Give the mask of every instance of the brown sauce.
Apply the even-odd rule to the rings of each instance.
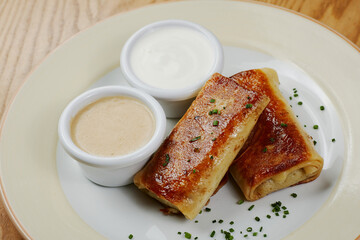
[[[73,119],[71,125],[71,135],[72,139],[77,146],[84,151],[92,155],[109,157],[125,155],[135,151],[145,145],[152,138],[155,128],[155,120],[150,110],[142,103],[134,98],[118,96],[112,97],[104,97],[88,105],[77,113]]]

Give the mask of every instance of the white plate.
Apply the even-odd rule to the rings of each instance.
[[[58,143],[57,156],[57,164],[60,181],[65,194],[71,205],[81,218],[99,233],[110,239],[124,239],[131,233],[138,239],[150,240],[161,239],[182,239],[183,234],[178,237],[177,232],[190,232],[201,239],[206,239],[214,229],[217,233],[215,237],[219,238],[221,229],[228,230],[232,228],[237,230],[232,234],[235,238],[249,234],[258,233],[257,238],[267,235],[266,239],[273,240],[279,239],[288,235],[307,221],[320,207],[328,198],[339,176],[344,157],[344,139],[341,128],[335,127],[342,124],[330,100],[309,76],[294,65],[284,61],[280,61],[268,55],[250,50],[232,47],[224,47],[225,62],[224,74],[230,76],[240,71],[257,68],[268,67],[275,69],[279,76],[281,90],[284,96],[289,99],[289,103],[309,134],[317,141],[315,147],[324,160],[324,167],[320,177],[314,182],[282,190],[255,202],[246,202],[240,206],[235,203],[240,199],[244,198],[235,183],[229,182],[212,198],[208,207],[213,210],[197,216],[194,221],[187,221],[183,218],[175,216],[165,216],[158,210],[164,208],[157,202],[141,192],[133,185],[120,188],[105,188],[94,184],[86,179],[82,174],[77,162],[67,155],[62,146]],[[120,68],[116,68],[91,86],[91,88],[109,85],[128,85],[122,73]],[[290,214],[283,218],[284,213],[277,217],[271,210],[271,203],[281,201],[287,208]],[[168,133],[179,119],[168,119]],[[212,224],[214,220],[224,219],[223,224]],[[123,231],[119,231],[119,225],[127,224]],[[290,196],[294,191],[299,196],[295,199]],[[250,226],[255,230],[249,233],[245,230]],[[321,126],[317,131],[312,128],[314,124]],[[256,205],[252,211],[247,211],[252,204]],[[327,111],[321,111],[319,106],[324,106]],[[253,219],[257,216],[262,219],[258,222]],[[299,96],[294,97],[294,87]],[[281,224],[281,232],[277,227]],[[266,218],[269,213],[271,219]],[[228,223],[234,221],[233,225]],[[297,104],[301,101],[302,105]],[[336,141],[332,142],[333,137]]]
[[[84,208],[94,208],[84,212],[89,216],[79,215],[79,211],[70,198],[79,196],[79,188],[71,194],[57,175],[56,158],[57,136],[56,131],[59,115],[69,101],[105,75],[118,67],[118,60],[122,45],[131,34],[142,26],[161,19],[181,18],[202,24],[216,34],[224,45],[251,50],[255,53],[264,54],[290,67],[291,71],[282,70],[282,75],[298,81],[296,86],[303,99],[304,114],[299,113],[300,120],[312,125],[317,119],[316,106],[322,104],[327,108],[319,126],[326,131],[314,131],[319,140],[318,151],[324,156],[326,163],[324,173],[315,182],[296,187],[299,198],[278,199],[282,193],[286,196],[293,191],[288,189],[271,195],[256,203],[253,214],[267,214],[255,211],[276,200],[282,200],[289,208],[290,214],[286,221],[274,217],[268,222],[276,227],[276,231],[272,232],[265,228],[265,219],[261,218],[265,232],[272,236],[284,236],[291,232],[285,239],[344,239],[353,239],[359,235],[360,213],[360,178],[358,174],[360,150],[354,146],[360,146],[360,114],[358,109],[360,98],[357,94],[360,84],[360,51],[334,32],[308,19],[281,9],[245,2],[203,2],[199,1],[155,5],[125,13],[109,19],[77,35],[55,51],[31,74],[13,102],[2,125],[0,148],[0,168],[2,196],[12,218],[24,236],[29,239],[104,239],[103,234],[115,239],[124,239],[132,232],[136,239],[184,239],[176,231],[188,231],[200,237],[210,233],[209,229],[229,228],[228,221],[235,220],[234,228],[238,232],[249,226],[240,224],[242,220],[257,229],[255,220],[241,217],[249,203],[239,206],[233,203],[240,196],[231,182],[210,201],[211,212],[199,215],[199,223],[189,222],[180,217],[165,217],[158,213],[158,205],[132,187],[117,190],[101,188],[100,192],[108,192],[89,197],[76,199],[83,201]],[[80,174],[72,174],[70,170],[76,172],[76,166],[68,162],[69,170],[67,181],[73,180],[73,185],[84,184],[81,194],[90,196],[96,186],[83,181]],[[100,212],[99,220],[106,223],[103,230],[89,222],[96,209],[105,209],[98,204],[113,206],[114,215],[105,215]],[[249,65],[233,66],[229,63],[224,75],[228,75],[258,62],[247,59]],[[293,82],[285,80],[283,89],[285,96],[292,87]],[[322,200],[304,204],[312,195],[324,196]],[[341,149],[332,146],[342,146],[341,131],[344,137],[344,159],[341,163]],[[227,225],[213,225],[210,220],[223,218]],[[314,205],[309,215],[302,217],[306,204]],[[125,202],[106,201],[110,195],[122,198]],[[122,215],[121,221],[113,222],[111,216]],[[110,229],[116,224],[118,228],[116,235]],[[232,205],[239,207],[239,214],[234,213]],[[328,142],[334,135],[337,140],[335,144]],[[130,210],[137,206],[137,211],[118,211],[124,209]],[[333,116],[340,116],[339,124]],[[314,188],[320,182],[325,184]],[[339,150],[340,158],[335,157]],[[309,81],[317,84],[308,85]]]

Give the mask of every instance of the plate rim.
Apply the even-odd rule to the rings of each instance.
[[[12,107],[15,100],[24,86],[28,81],[31,75],[47,60],[49,56],[53,54],[69,42],[78,36],[82,34],[88,30],[107,21],[112,18],[116,18],[117,16],[125,14],[129,12],[136,11],[140,9],[144,9],[150,7],[156,7],[162,5],[190,4],[196,2],[200,2],[195,0],[189,1],[163,2],[154,3],[145,5],[131,9],[123,11],[119,13],[109,16],[104,19],[99,21],[92,25],[87,27],[76,33],[67,39],[44,56],[42,60],[32,68],[28,74],[24,78],[24,79],[16,91],[11,98],[8,105],[3,114],[0,125],[0,141],[2,141],[2,137],[4,126],[8,116],[9,111]],[[234,3],[239,2],[265,6],[266,7],[273,8],[284,11],[289,13],[294,14],[313,23],[317,24],[324,28],[328,30],[339,37],[356,50],[360,55],[360,47],[358,46],[348,38],[331,27],[309,16],[291,9],[269,3],[255,1],[253,0],[225,0],[225,2],[232,2]],[[20,234],[26,239],[30,240],[34,239],[28,232],[19,219],[16,215],[12,207],[10,202],[7,197],[3,182],[2,176],[0,174],[0,192],[1,200],[8,215],[10,219]],[[360,239],[360,234],[356,239]]]

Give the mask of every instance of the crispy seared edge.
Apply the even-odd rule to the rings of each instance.
[[[169,201],[162,196],[156,194],[147,188],[145,183],[143,181],[142,175],[143,169],[134,176],[134,182],[137,187],[162,203],[172,208],[179,210],[188,219],[194,219],[202,208],[217,189],[217,187],[227,172],[232,162],[240,150],[256,123],[258,118],[269,102],[269,98],[266,96],[261,96],[257,106],[252,112],[247,115],[247,117],[243,122],[239,122],[236,127],[233,128],[233,131],[220,147],[224,147],[218,151],[218,155],[214,158],[219,159],[213,167],[204,172],[202,176],[205,180],[198,185],[196,191],[193,191],[195,195],[202,193],[199,201],[196,201],[191,204],[184,202],[173,203]],[[174,129],[182,122],[182,118],[177,124]],[[211,191],[206,190],[211,188]],[[195,106],[193,104],[190,108]],[[191,198],[191,193],[189,197]]]
[[[243,192],[247,200],[253,201],[261,198],[271,193],[284,188],[295,185],[309,182],[315,180],[320,175],[323,165],[323,159],[316,151],[311,141],[311,137],[305,132],[289,105],[285,104],[286,111],[290,113],[289,117],[299,131],[306,145],[310,155],[307,160],[290,168],[283,172],[278,174],[269,176],[253,186],[250,186],[247,182],[247,180],[243,178],[236,167],[230,167],[230,173]],[[261,69],[256,69],[256,71],[260,71],[265,74],[271,86],[272,90],[277,96],[279,101],[287,102],[281,93],[278,87],[279,82],[277,74],[275,70],[268,68]]]

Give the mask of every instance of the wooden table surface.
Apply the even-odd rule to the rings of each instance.
[[[165,2],[166,0],[62,0],[0,0],[0,119],[17,91],[25,80],[28,73],[45,58],[48,53],[78,32],[108,17],[118,13],[158,2]],[[273,4],[297,11],[316,19],[336,30],[360,47],[360,0],[261,0],[259,1]],[[0,203],[0,239],[23,239],[9,219],[2,203]]]

